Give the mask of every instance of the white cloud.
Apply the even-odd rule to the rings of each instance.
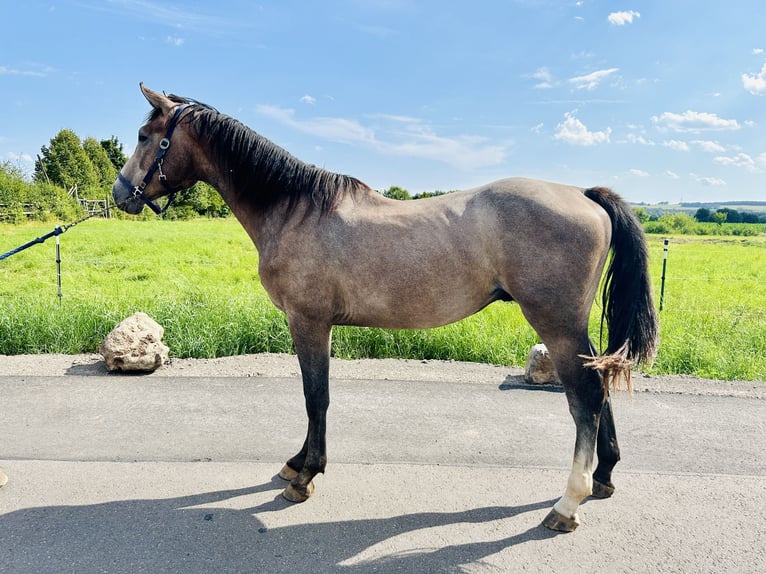
[[[629,11],[622,11],[610,13],[608,16],[608,20],[612,25],[621,26],[632,23],[634,18],[640,18],[640,13],[636,11],[631,10]]]
[[[689,142],[697,146],[701,149],[706,152],[713,153],[722,153],[726,151],[725,147],[715,141],[703,140],[694,140]]]
[[[719,118],[717,114],[702,112],[697,112],[689,110],[681,114],[665,112],[658,116],[653,116],[652,120],[656,125],[662,129],[670,129],[677,132],[696,132],[708,130],[736,130],[741,128],[736,120]]]
[[[43,71],[31,70],[25,70],[10,68],[4,66],[0,66],[0,76],[5,75],[22,76],[39,77],[43,77],[47,76],[48,69]]]
[[[764,50],[761,48],[755,48],[752,50],[752,54],[755,55],[760,55],[764,53]]]
[[[630,132],[627,137],[627,142],[629,143],[645,145],[649,146],[653,146],[655,145],[654,141],[648,140],[644,137],[640,135],[636,135]]]
[[[174,36],[168,36],[166,39],[166,43],[178,47],[182,46],[185,42],[185,39],[180,37]]]
[[[528,77],[530,77],[539,81],[534,87],[536,89],[548,89],[554,87],[556,83],[550,71],[547,67],[541,67]]]
[[[757,74],[751,75],[745,73],[741,76],[744,88],[753,95],[758,95],[766,93],[766,64],[765,62],[761,69]]]
[[[739,153],[734,156],[718,156],[713,158],[713,162],[720,165],[743,168],[751,172],[761,172],[758,162],[749,155],[745,153]]]
[[[688,152],[690,149],[687,143],[682,141],[676,140],[667,140],[662,143],[663,146],[679,151]]]
[[[680,179],[680,176],[674,172],[669,170],[667,170],[666,172],[665,170],[665,175],[671,179],[676,180]]]
[[[295,111],[276,106],[258,105],[256,111],[296,130],[330,141],[346,144],[364,145],[386,155],[418,157],[443,162],[458,168],[468,170],[499,164],[505,160],[506,150],[504,146],[490,143],[483,137],[470,135],[444,136],[437,134],[429,125],[416,118],[378,114],[370,116],[390,125],[375,128],[364,125],[357,121],[343,118],[323,117],[307,119],[299,119],[295,117]]]
[[[574,77],[569,79],[568,82],[574,85],[577,90],[585,89],[591,91],[595,89],[603,79],[618,71],[620,68],[611,68],[609,69],[599,70],[586,75]]]
[[[300,98],[300,102],[308,104],[313,106],[316,102],[316,98],[310,95],[306,94]]]
[[[565,119],[563,123],[558,124],[554,138],[573,145],[591,146],[601,143],[608,143],[610,140],[611,128],[601,131],[591,132],[587,128],[581,121],[574,116],[575,112],[565,113]]]
[[[238,21],[233,18],[216,15],[221,9],[213,3],[205,6],[210,13],[198,12],[193,8],[182,3],[171,3],[158,0],[111,0],[107,2],[96,2],[82,3],[81,6],[86,9],[114,14],[122,19],[129,18],[136,18],[153,23],[160,22],[172,24],[175,29],[199,31],[211,35],[218,35],[234,29],[249,27],[251,22]]]
[[[638,177],[649,177],[650,175],[649,173],[643,170],[637,169],[630,169],[628,172],[630,175]]]
[[[12,162],[25,163],[33,163],[34,161],[33,157],[29,154],[23,153],[8,152],[6,155],[7,159]]]
[[[282,108],[277,106],[263,105],[257,105],[256,112],[271,118],[302,132],[332,141],[343,143],[365,143],[370,144],[375,143],[375,134],[373,130],[362,125],[356,121],[342,118],[334,118],[322,117],[305,120],[299,120],[295,118],[295,110]]]
[[[709,186],[725,186],[728,184],[724,180],[717,178],[713,177],[709,177],[699,176],[692,173],[691,176],[698,182],[704,185]]]

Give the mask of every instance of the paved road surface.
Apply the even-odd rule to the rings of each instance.
[[[183,573],[276,572],[766,572],[766,385],[759,383],[717,387],[693,384],[663,387],[649,384],[632,396],[619,395],[614,404],[623,457],[614,475],[618,491],[610,501],[588,500],[581,508],[582,526],[572,534],[555,534],[539,525],[551,506],[564,491],[575,432],[561,391],[524,387],[519,377],[482,370],[485,379],[446,382],[344,378],[333,380],[328,436],[330,461],[326,475],[316,478],[317,493],[305,504],[293,505],[279,497],[284,484],[274,474],[301,445],[305,429],[302,395],[297,377],[164,377],[161,370],[150,376],[67,375],[47,376],[5,374],[0,370],[0,463],[10,480],[0,491],[0,573],[68,572]]]

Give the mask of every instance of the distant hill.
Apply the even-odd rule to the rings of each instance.
[[[761,216],[766,215],[766,201],[738,200],[731,201],[709,202],[687,202],[675,203],[661,202],[654,204],[645,203],[645,202],[630,204],[635,208],[644,208],[647,213],[654,215],[661,215],[665,213],[684,212],[694,215],[698,209],[705,208],[713,212],[717,210],[726,208],[735,210],[739,212],[746,212],[755,213]]]

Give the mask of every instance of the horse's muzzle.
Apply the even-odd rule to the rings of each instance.
[[[135,197],[134,188],[130,187],[125,183],[128,181],[123,178],[118,178],[113,185],[112,192],[113,198],[118,208],[130,214],[138,214],[143,210],[145,203],[139,198]]]

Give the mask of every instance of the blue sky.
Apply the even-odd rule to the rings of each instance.
[[[32,159],[62,127],[102,140],[116,134],[129,156],[148,106],[137,88],[140,80],[152,88],[199,99],[238,119],[307,162],[359,177],[378,190],[397,185],[416,192],[465,188],[509,176],[527,176],[586,186],[609,185],[631,201],[766,200],[766,18],[762,0],[699,1],[675,0],[517,0],[460,2],[403,0],[243,1],[80,0],[53,2],[3,0],[0,11],[0,159],[31,169]]]

